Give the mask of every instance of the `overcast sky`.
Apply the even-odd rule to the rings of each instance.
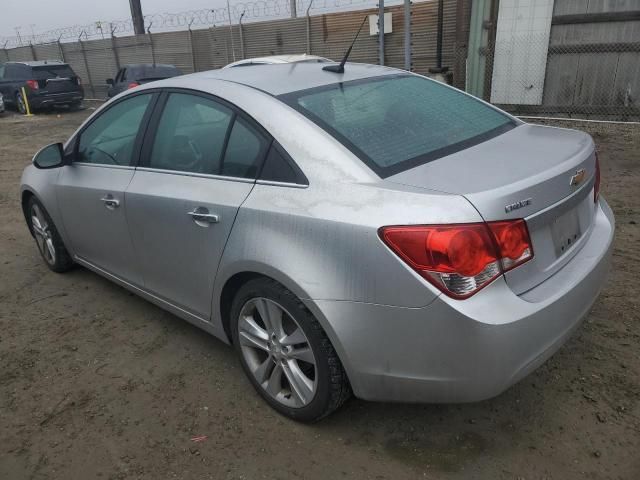
[[[125,20],[130,17],[129,0],[0,0],[0,37],[16,37],[16,26],[26,44],[33,31],[36,34],[57,28],[75,25],[84,25],[99,21]],[[227,0],[141,0],[144,15],[168,12],[175,13],[193,10],[219,8],[226,7]],[[378,0],[314,0],[315,13],[339,10],[351,10],[359,8],[375,6]],[[267,4],[270,0],[230,0],[231,5],[245,3]],[[403,0],[385,0],[388,5],[401,3]],[[289,0],[276,0],[281,4],[285,3]],[[309,0],[302,0],[302,4],[306,5]]]
[[[86,24],[99,20],[105,21],[127,19],[130,15],[129,0],[30,0],[26,1],[16,0],[0,0],[3,5],[0,9],[0,36],[16,36],[15,27],[20,27],[21,36],[30,36],[32,25],[36,33],[77,24]],[[147,14],[167,12],[179,12],[187,10],[208,9],[226,6],[226,0],[141,0],[143,14]]]

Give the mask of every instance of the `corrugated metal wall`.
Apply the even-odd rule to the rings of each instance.
[[[239,25],[234,25],[188,31],[169,32],[68,43],[29,46],[6,50],[3,55],[9,60],[34,60],[39,60],[64,58],[83,80],[87,97],[104,98],[107,90],[106,79],[114,77],[119,66],[135,63],[165,63],[177,65],[184,73],[219,68],[235,60],[243,58],[242,43],[246,58],[271,55],[306,52],[309,40],[311,53],[339,60],[352,40],[362,19],[368,14],[377,14],[377,9],[371,9],[309,17],[311,38],[307,38],[307,17],[250,23],[242,26],[242,42]],[[437,12],[437,1],[412,4],[412,36],[413,70],[425,74],[435,63]],[[385,35],[385,65],[401,68],[404,66],[404,39],[403,6],[394,6],[385,10],[392,13],[393,33]],[[444,66],[453,67],[456,32],[456,0],[445,0],[443,52]],[[378,37],[369,35],[367,21],[350,57],[351,61],[371,63],[378,63]],[[5,60],[0,53],[0,62]]]

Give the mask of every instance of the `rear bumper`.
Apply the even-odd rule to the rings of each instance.
[[[477,401],[497,395],[531,372],[556,352],[578,326],[595,301],[604,283],[609,266],[614,232],[613,214],[605,201],[601,199],[588,241],[569,263],[539,286],[519,296],[514,294],[503,279],[498,280],[470,299],[460,301],[441,296],[428,306],[421,308],[404,308],[362,303],[330,301],[312,301],[309,307],[327,322],[329,332],[346,369],[356,396],[367,400],[413,402],[464,402]]]
[[[56,105],[62,105],[74,103],[82,101],[84,97],[83,91],[71,91],[73,92],[54,93],[39,95],[33,95],[28,98],[31,108],[39,108]]]

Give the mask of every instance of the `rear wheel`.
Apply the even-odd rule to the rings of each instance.
[[[73,267],[74,263],[50,217],[42,205],[34,196],[30,198],[27,208],[29,225],[40,253],[47,266],[54,272],[61,273],[68,271]]]
[[[26,114],[26,107],[22,94],[18,92],[15,97],[15,103],[17,111],[22,114]]]
[[[315,318],[295,295],[273,280],[261,278],[249,282],[239,289],[234,299],[231,310],[231,329],[234,344],[245,372],[260,395],[277,411],[292,419],[308,422],[317,421],[340,407],[351,393],[347,377],[339,359],[325,332]]]

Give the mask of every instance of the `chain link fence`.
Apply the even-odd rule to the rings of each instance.
[[[236,2],[228,8],[190,10],[176,13],[157,13],[143,16],[145,31],[161,32],[227,25],[231,22],[236,25],[241,20],[247,23],[278,18],[291,18],[291,0],[255,0]],[[104,39],[114,35],[120,36],[133,33],[134,29],[131,17],[123,20],[97,21],[86,24],[68,26],[37,33],[0,37],[0,47],[6,49],[53,42],[98,39]],[[296,0],[296,16],[303,16],[307,13],[315,15],[323,13],[351,10],[377,6],[376,0]],[[385,2],[390,6],[402,2],[402,0],[393,0]]]
[[[103,39],[85,40],[84,35],[73,42],[54,41],[50,43],[0,50],[0,62],[59,59],[69,63],[83,81],[87,98],[105,98],[107,89],[106,79],[114,77],[119,68],[127,64],[142,63],[165,63],[175,65],[185,73],[215,69],[239,59],[271,55],[308,53],[338,60],[343,56],[364,16],[378,14],[377,8],[363,10],[236,24],[183,30],[125,36],[109,35]],[[437,2],[421,2],[412,6],[411,29],[412,70],[425,74],[436,62]],[[385,34],[385,64],[403,69],[405,63],[403,5],[387,7],[385,11],[392,14],[392,33]],[[443,38],[443,57],[445,62],[452,62],[457,28],[456,18],[457,0],[445,0]],[[350,56],[350,62],[379,63],[378,35],[369,35],[369,29],[365,26]],[[329,0],[336,3],[344,0]]]
[[[454,85],[520,116],[544,116],[631,121],[640,121],[640,10],[575,14],[570,0],[556,0],[543,28],[526,31],[514,28],[509,35],[495,34],[500,22],[496,0],[444,0],[442,66],[449,68],[444,78]],[[50,32],[77,40],[65,42],[59,39],[53,42],[0,49],[0,62],[57,59],[68,62],[84,81],[87,97],[104,98],[107,90],[106,79],[114,77],[120,67],[134,63],[166,63],[176,65],[185,73],[219,68],[235,60],[260,56],[305,52],[340,60],[364,16],[378,13],[377,9],[355,10],[312,16],[314,9],[342,7],[354,9],[372,0],[314,0],[308,16],[242,23],[240,19],[290,15],[288,0],[237,3],[231,9],[233,25],[228,24],[226,9],[214,12],[206,10],[146,17],[147,34],[123,36],[116,33],[131,30],[130,21],[111,25],[111,30],[82,28],[80,36],[73,38],[80,27]],[[438,1],[414,3],[411,7],[411,70],[425,75],[436,65]],[[385,8],[392,16],[392,33],[385,34],[385,64],[397,68],[405,67],[404,13],[400,0],[398,5]],[[370,35],[366,26],[352,52],[350,61],[379,64],[378,35]],[[492,6],[484,18],[472,10],[482,3]],[[299,13],[309,6],[308,0],[298,0]],[[510,0],[500,0],[499,5],[508,5]],[[171,31],[155,31],[155,26]]]
[[[529,36],[507,44],[496,43],[494,51],[486,48],[479,52],[485,70],[473,93],[490,102],[515,114],[523,116],[545,116],[626,121],[640,121],[640,42],[572,43],[550,43],[535,36]],[[469,53],[463,50],[456,54],[465,57]],[[525,50],[528,55],[520,55]]]

